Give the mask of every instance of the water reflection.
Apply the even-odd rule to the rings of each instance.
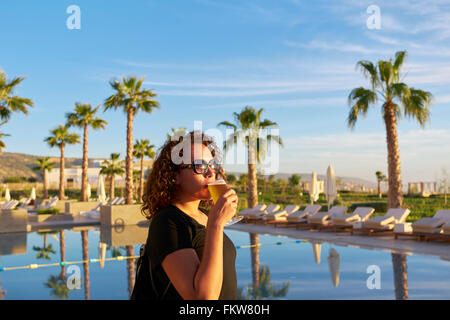
[[[408,300],[408,292],[407,269],[407,263],[406,254],[392,253],[392,261],[394,277],[395,294],[396,300]]]
[[[53,248],[52,244],[47,244],[47,236],[50,234],[54,234],[57,232],[55,231],[53,232],[38,232],[39,235],[43,236],[43,247],[33,246],[33,250],[37,252],[36,259],[52,260],[50,254],[55,254],[56,252]]]
[[[238,288],[238,300],[255,300],[285,297],[289,290],[290,282],[284,282],[279,286],[275,286],[271,281],[271,276],[269,267],[265,265],[260,266],[259,251],[260,246],[259,239],[259,235],[257,234],[250,233],[251,266],[252,274],[252,283],[247,285],[247,293],[244,293],[244,288]]]
[[[107,299],[113,298],[127,299],[134,285],[135,279],[135,259],[126,259],[122,264],[118,262],[108,262],[109,257],[134,256],[140,245],[146,241],[148,230],[148,225],[99,227],[79,227],[55,232],[0,234],[0,257],[6,255],[27,255],[25,262],[21,257],[0,264],[6,266],[24,266],[35,263],[34,259],[40,260],[39,265],[50,259],[52,263],[66,261],[66,247],[69,260],[80,260],[87,261],[78,265],[83,267],[81,283],[84,289],[72,292],[67,287],[67,265],[61,262],[59,266],[43,268],[45,276],[38,278],[38,285],[51,297],[57,299],[75,298],[80,299]],[[239,265],[243,264],[251,267],[247,275],[238,272],[238,278],[248,276],[248,283],[240,284],[238,299],[278,299],[291,295],[296,299],[300,293],[298,281],[303,281],[301,285],[315,283],[309,278],[312,272],[319,282],[316,284],[328,284],[323,290],[314,288],[320,298],[330,297],[321,295],[332,288],[329,283],[330,279],[334,288],[339,288],[340,292],[330,292],[331,296],[344,296],[353,289],[358,290],[363,296],[369,292],[368,299],[377,296],[376,290],[368,291],[365,281],[369,275],[365,274],[365,266],[359,261],[367,261],[370,254],[355,261],[349,253],[360,254],[334,244],[329,243],[326,253],[327,265],[323,265],[321,257],[324,241],[310,240],[311,247],[307,244],[301,244],[303,249],[281,246],[275,249],[260,243],[261,239],[275,239],[250,232],[248,238],[243,239],[241,231],[234,231],[240,240],[234,240],[236,245],[247,245],[250,239],[249,251],[243,248],[238,251],[238,260],[244,257],[246,261],[238,261]],[[390,252],[392,262],[388,261],[388,269],[392,265],[391,273],[385,270],[382,276],[389,282],[393,275],[393,284],[383,286],[383,295],[388,291],[388,297],[393,296],[397,299],[409,299],[407,255],[402,252]],[[14,280],[14,276],[1,272],[7,277],[0,280],[0,299],[10,296],[15,299],[31,296],[20,292],[23,288],[20,283]],[[110,276],[114,287],[119,285],[115,279],[123,277],[119,295],[113,296],[106,285],[101,285],[102,289],[97,290],[98,281],[107,281]],[[355,277],[348,274],[356,267],[361,268],[362,278],[360,287],[355,287]],[[37,272],[33,270],[8,272],[27,272],[27,281],[34,281]],[[32,252],[27,252],[27,235],[34,239],[30,247]],[[290,256],[296,250],[303,251],[302,258]],[[97,258],[98,253],[99,267],[89,261],[90,258]],[[57,249],[54,240],[52,245],[50,236],[59,240],[59,250]],[[305,260],[310,260],[303,267],[294,265]],[[246,255],[239,257],[245,251],[250,254],[250,260]],[[346,270],[349,277],[341,278]],[[286,258],[285,268],[278,262],[283,262]],[[385,261],[378,260],[382,268]],[[93,291],[90,286],[95,286],[95,296]],[[89,244],[91,250],[89,258]]]

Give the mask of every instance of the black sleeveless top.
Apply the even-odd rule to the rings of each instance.
[[[153,281],[157,291],[161,295],[165,291],[163,300],[182,300],[182,298],[170,282],[161,264],[165,257],[169,254],[180,249],[193,248],[201,261],[203,253],[206,234],[206,228],[174,205],[171,205],[159,211],[151,220],[146,246],[148,251],[147,255],[152,269]],[[223,241],[223,279],[222,288],[219,296],[219,300],[233,300],[237,299],[237,283],[235,266],[236,252],[235,246],[224,232]],[[204,210],[200,209],[203,212],[207,214]]]

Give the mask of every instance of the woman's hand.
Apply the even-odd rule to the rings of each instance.
[[[224,228],[225,225],[236,213],[238,201],[238,197],[235,191],[229,188],[225,193],[221,195],[217,201],[213,206],[210,211],[208,215],[208,224],[210,224]]]

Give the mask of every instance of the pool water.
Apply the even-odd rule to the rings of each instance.
[[[400,298],[417,299],[450,299],[450,262],[439,257],[419,255],[401,255],[383,251],[340,246],[329,243],[312,243],[308,241],[268,235],[257,235],[259,246],[250,246],[252,238],[249,233],[233,230],[226,230],[227,235],[231,238],[237,248],[236,267],[240,299],[396,299]],[[146,239],[147,227],[132,226],[119,228],[81,227],[51,233],[5,234],[0,235],[0,268],[5,268],[0,274],[0,297],[7,300],[54,299],[102,299],[128,299],[134,280],[134,264],[132,259],[121,260],[120,256],[138,255],[140,246]],[[10,270],[6,268],[28,266],[34,264],[39,267]],[[60,266],[62,247],[67,265]],[[86,259],[95,259],[88,263],[80,263]],[[100,260],[103,252],[105,261],[100,264]],[[39,265],[57,264],[51,267]],[[60,276],[64,270],[64,278]]]

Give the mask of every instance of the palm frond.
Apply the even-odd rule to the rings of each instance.
[[[378,97],[374,91],[361,87],[352,90],[348,98],[348,103],[351,107],[347,120],[348,128],[353,129],[356,122],[360,114],[364,116],[366,115],[370,106],[378,101]]]
[[[410,88],[410,96],[402,101],[403,105],[404,115],[410,118],[416,119],[422,127],[428,122],[430,114],[430,109],[433,98],[432,93],[422,90],[418,89]]]

